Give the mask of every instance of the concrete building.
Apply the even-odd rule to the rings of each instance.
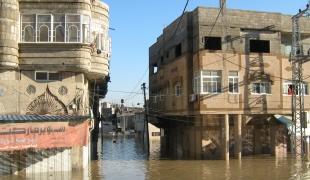
[[[30,1],[26,0],[0,0],[0,115],[50,115],[89,116],[91,108],[93,110],[95,118],[95,128],[93,132],[92,141],[96,144],[95,138],[98,133],[98,116],[99,98],[103,98],[107,91],[107,84],[109,81],[109,61],[111,53],[111,41],[108,34],[109,26],[109,7],[104,3],[99,0],[34,0]]]
[[[238,10],[225,10],[225,16],[217,16],[220,9],[199,7],[194,10],[186,13],[167,26],[154,44],[149,49],[150,114],[152,123],[163,129],[165,135],[162,139],[162,147],[166,149],[168,153],[178,158],[203,159],[216,159],[221,158],[228,159],[230,155],[239,158],[243,155],[262,154],[271,154],[284,157],[289,149],[289,141],[290,133],[287,128],[288,120],[284,122],[276,117],[291,116],[291,94],[292,82],[291,65],[289,61],[291,46],[292,33],[291,16],[278,13],[273,13]],[[310,73],[310,63],[306,62],[304,66],[304,75],[305,111],[310,112],[310,99],[308,86]],[[301,23],[303,47],[306,55],[308,53],[310,38],[310,21],[302,18]]]

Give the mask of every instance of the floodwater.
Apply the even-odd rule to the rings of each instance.
[[[69,179],[112,180],[142,180],[146,179],[155,180],[199,180],[201,179],[210,180],[281,180],[310,179],[310,169],[308,162],[298,163],[293,158],[276,159],[268,155],[251,157],[243,157],[242,161],[232,159],[228,162],[220,160],[177,160],[161,159],[159,155],[159,142],[152,142],[156,145],[150,153],[150,157],[148,158],[139,140],[133,136],[120,135],[116,137],[105,137],[99,140],[99,161],[92,161],[90,169],[84,172],[72,172]],[[45,177],[41,179],[55,179],[56,175],[53,177]],[[20,179],[13,176],[7,179]],[[57,179],[68,179],[66,178],[56,178]],[[114,138],[117,142],[112,142]]]
[[[281,180],[288,179],[292,180],[299,179],[310,179],[310,170],[308,162],[298,163],[293,158],[277,159],[269,155],[250,157],[244,157],[242,161],[231,159],[228,164],[226,161],[218,160],[211,161],[205,160],[201,161],[195,160],[178,160],[160,159],[159,152],[160,146],[155,143],[155,147],[150,153],[149,160],[147,157],[139,141],[133,136],[118,136],[116,139],[116,143],[113,144],[112,137],[105,137],[102,142],[102,147],[100,153],[100,160],[92,162],[91,175],[92,179],[103,179],[112,180],[117,179],[135,180],[152,179],[156,180],[160,179],[165,180],[178,180],[182,179],[187,180],[197,179],[224,180],[273,180],[277,179]]]

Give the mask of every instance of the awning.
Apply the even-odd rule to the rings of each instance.
[[[63,115],[0,115],[0,123],[7,122],[45,122],[64,121],[81,121],[86,120],[90,118],[89,116],[81,116]]]
[[[287,127],[287,128],[291,126],[292,124],[292,117],[288,115],[281,115],[277,114],[273,116],[277,119],[278,123],[279,122],[286,125]]]

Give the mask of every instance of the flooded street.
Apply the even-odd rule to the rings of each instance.
[[[277,159],[269,155],[250,157],[243,157],[242,161],[232,159],[228,162],[221,160],[173,160],[165,158],[160,158],[159,142],[152,142],[155,147],[150,153],[150,157],[148,158],[139,140],[133,135],[120,135],[113,138],[111,135],[99,140],[99,160],[91,162],[90,170],[67,172],[56,172],[52,174],[39,174],[27,178],[22,176],[14,175],[1,177],[0,179],[16,180],[23,179],[56,180],[123,180],[142,180],[146,179],[155,180],[198,180],[202,179],[209,180],[276,180],[299,180],[310,179],[309,163],[297,163],[293,158]]]
[[[91,179],[112,179],[125,179],[129,180],[150,179],[196,179],[243,180],[282,179],[310,179],[310,173],[306,163],[296,165],[296,162],[292,158],[282,159],[276,159],[268,155],[264,156],[244,157],[242,161],[231,159],[229,163],[220,160],[212,161],[175,160],[161,159],[159,157],[159,146],[151,152],[149,160],[147,160],[147,155],[143,152],[143,148],[137,139],[133,136],[118,136],[116,139],[116,143],[113,144],[112,137],[105,137],[102,142],[102,148],[100,151],[100,160],[92,162],[90,174]]]

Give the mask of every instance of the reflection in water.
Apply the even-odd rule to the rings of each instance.
[[[149,159],[144,151],[140,140],[132,136],[126,136],[122,135],[115,138],[117,142],[113,143],[113,137],[105,137],[99,141],[99,154],[100,160],[92,162],[89,171],[83,172],[78,171],[71,173],[71,179],[77,180],[81,179],[102,180],[100,179],[109,180],[141,180],[145,179],[156,180],[160,179],[177,180],[183,179],[188,180],[196,179],[215,180],[283,180],[287,179],[292,180],[299,180],[310,179],[310,171],[306,162],[299,162],[291,158],[276,159],[270,156],[243,157],[243,160],[232,159],[228,162],[219,160],[205,160],[201,161],[195,160],[179,160],[159,159],[159,142],[152,142],[154,148],[150,153]],[[26,178],[15,176],[10,176],[5,178],[1,176],[1,179],[24,179]],[[56,175],[52,177],[47,175],[46,177],[42,177],[42,179],[55,179]]]
[[[268,156],[243,157],[241,161],[236,159],[232,159],[228,162],[219,160],[210,161],[184,160],[176,160],[160,159],[159,154],[160,142],[152,142],[155,148],[151,151],[149,160],[146,161],[147,157],[140,142],[135,138],[131,136],[119,136],[116,143],[112,143],[112,138],[106,136],[103,140],[102,149],[100,152],[101,160],[92,163],[92,179],[148,179],[167,179],[171,180],[188,179],[200,179],[245,180],[252,179],[250,180],[289,179],[310,179],[310,172],[305,163],[299,163],[290,158],[276,159],[274,157]],[[296,169],[296,164],[299,164],[300,168]]]

